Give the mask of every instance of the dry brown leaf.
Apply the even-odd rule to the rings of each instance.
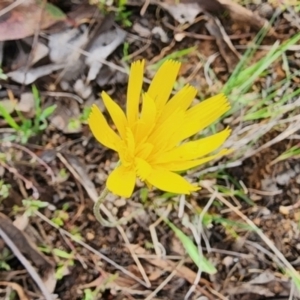
[[[47,289],[50,293],[53,292],[56,285],[55,270],[53,263],[40,252],[37,248],[31,241],[27,235],[16,227],[10,219],[4,214],[0,213],[0,227],[5,233],[13,242],[20,252],[26,255],[35,266],[39,269],[42,274],[43,272],[42,279],[44,284]]]
[[[197,15],[201,12],[208,12],[217,15],[224,11],[225,9],[222,4],[221,4],[216,0],[209,0],[211,1],[203,0],[183,0],[179,1],[173,0],[165,0],[163,1],[154,1],[159,5],[169,12],[179,23],[193,23]]]
[[[21,39],[33,35],[38,28],[45,29],[53,25],[59,21],[65,20],[66,18],[65,14],[59,9],[51,4],[47,3],[44,5],[42,1],[28,0],[18,6],[0,16],[0,41],[12,40]],[[0,11],[8,6],[8,2],[0,4]]]

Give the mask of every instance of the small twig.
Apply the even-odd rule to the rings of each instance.
[[[44,296],[46,300],[52,300],[52,297],[40,277],[36,271],[25,257],[15,245],[14,243],[9,237],[2,229],[0,226],[0,235],[4,241],[18,259],[21,263],[24,266],[35,282]]]
[[[72,93],[62,92],[56,92],[46,91],[44,92],[40,92],[41,95],[43,95],[57,97],[61,97],[72,98],[78,102],[78,103],[83,104],[84,102],[82,98],[81,98],[77,95]]]
[[[80,240],[75,236],[65,230],[61,228],[50,220],[45,216],[38,211],[37,210],[34,214],[46,222],[59,231],[61,235],[64,235],[70,238],[76,243],[80,245],[96,255],[114,267],[122,272],[126,275],[137,281],[137,282],[146,287],[150,287],[148,285],[132,273],[127,270],[110,259],[100,252],[93,248],[91,246]]]
[[[149,295],[144,299],[146,300],[150,300],[154,298],[152,297],[155,297],[159,291],[163,289],[168,282],[176,275],[178,269],[184,264],[185,260],[186,259],[182,259],[177,265],[175,268],[165,280]]]
[[[52,183],[56,182],[55,181],[55,177],[54,173],[48,164],[47,164],[39,157],[33,152],[27,148],[18,144],[10,142],[6,142],[8,143],[3,143],[3,146],[8,146],[6,147],[12,146],[27,153],[35,159],[43,166],[44,166],[47,171],[46,174],[47,174],[50,176],[51,176]]]
[[[28,0],[19,0],[17,1],[16,1],[12,3],[6,7],[1,10],[0,13],[0,17],[5,14],[12,10],[23,3],[24,2]]]
[[[15,290],[17,293],[20,300],[29,300],[29,299],[26,295],[22,287],[18,284],[14,282],[2,281],[0,281],[0,287],[1,285],[6,286],[8,286]],[[6,299],[10,299],[9,295],[8,298],[4,298]]]
[[[297,202],[292,204],[293,205],[285,206],[280,206],[279,208],[279,212],[284,215],[287,215],[291,213],[291,211],[293,211],[297,209],[299,209],[300,205],[300,197]]]
[[[161,248],[163,248],[164,250],[164,252],[166,252],[159,240],[158,240],[155,228],[158,225],[165,219],[163,218],[167,218],[170,212],[172,207],[170,203],[163,214],[164,215],[159,216],[159,218],[153,223],[149,226],[149,232],[150,230],[151,237],[154,247],[155,252],[158,258],[160,258],[162,257]]]
[[[145,1],[141,9],[140,14],[141,16],[145,16],[144,15],[147,9],[150,4],[151,1],[149,0],[145,0]]]
[[[289,274],[300,280],[300,277],[298,273],[291,264],[277,248],[274,244],[262,231],[262,230],[257,227],[252,220],[251,220],[238,209],[234,206],[226,199],[219,193],[211,187],[210,187],[207,183],[203,182],[200,184],[210,192],[213,193],[213,192],[217,192],[216,198],[217,198],[237,215],[247,223],[258,235],[266,244],[273,252],[281,262],[287,269],[289,272]]]
[[[211,206],[216,197],[216,193],[214,192],[209,200],[203,209],[198,219],[198,228],[194,227],[190,222],[189,224],[189,228],[190,228],[192,232],[197,245],[198,251],[200,257],[203,257],[203,253],[201,243],[201,236],[203,233],[203,226],[202,228],[203,219],[210,206]],[[200,281],[202,273],[202,269],[198,268],[197,274],[193,284],[192,284],[184,298],[185,300],[189,299],[189,298],[195,290]],[[206,244],[207,249],[210,249],[210,245]]]
[[[39,193],[37,189],[33,184],[32,182],[28,180],[22,175],[14,168],[10,166],[4,162],[0,160],[0,164],[11,173],[13,174],[25,183],[26,190],[27,189],[32,189],[33,193],[32,196],[34,199],[38,199],[39,197]]]
[[[138,268],[145,282],[142,284],[148,288],[152,286],[147,275],[142,265],[137,256],[134,252],[130,246],[130,243],[126,234],[123,228],[117,224],[116,227],[119,231],[126,245],[129,249],[130,253]],[[57,157],[63,162],[72,174],[82,185],[83,186],[93,202],[96,203],[99,197],[94,189],[91,189],[86,186],[76,170],[71,166],[64,156],[63,156],[59,153],[57,153]],[[101,209],[110,220],[115,221],[114,217],[111,213],[104,205],[100,205]]]

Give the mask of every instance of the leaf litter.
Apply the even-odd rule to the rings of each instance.
[[[128,60],[144,58],[153,65],[169,55],[176,59],[183,59],[182,77],[198,88],[200,94],[206,96],[216,93],[228,79],[242,58],[242,47],[248,47],[259,30],[266,25],[278,8],[271,3],[267,6],[260,3],[244,6],[228,0],[219,0],[208,5],[205,1],[182,1],[181,5],[171,1],[128,1],[127,7],[131,12],[132,27],[126,27],[101,13],[98,8],[85,2],[67,7],[60,1],[50,1],[59,17],[47,6],[34,1],[21,4],[0,16],[0,33],[2,68],[9,79],[0,81],[0,105],[5,108],[18,124],[25,118],[35,119],[39,112],[55,105],[55,110],[47,117],[48,125],[45,130],[37,131],[23,146],[27,152],[19,145],[18,134],[14,135],[17,148],[1,140],[12,135],[5,119],[0,119],[1,151],[0,209],[5,218],[9,217],[22,227],[18,233],[23,244],[14,244],[26,253],[27,243],[35,245],[32,256],[27,257],[33,264],[46,253],[52,267],[48,282],[38,270],[37,274],[46,285],[54,285],[48,290],[60,299],[83,299],[92,288],[104,299],[183,299],[190,293],[190,299],[270,299],[274,297],[290,297],[292,290],[295,298],[300,297],[281,264],[254,231],[245,228],[234,212],[214,204],[205,218],[202,248],[204,256],[217,268],[216,274],[197,274],[197,257],[189,258],[175,233],[163,221],[155,226],[156,243],[149,229],[160,218],[156,213],[157,205],[166,208],[166,201],[172,202],[174,207],[167,217],[185,238],[194,239],[191,230],[183,225],[176,208],[178,201],[182,201],[185,215],[191,220],[195,217],[195,212],[201,210],[211,196],[204,188],[196,198],[181,200],[151,191],[146,194],[136,191],[132,200],[125,202],[112,196],[108,197],[102,212],[110,219],[127,218],[126,224],[115,228],[107,228],[98,224],[92,212],[92,205],[116,161],[116,157],[93,140],[86,125],[85,109],[96,101],[101,107],[100,90],[104,88],[123,104],[127,77]],[[222,185],[226,196],[258,226],[295,268],[299,268],[299,232],[297,224],[299,220],[299,169],[297,160],[292,157],[282,160],[277,159],[290,148],[297,145],[297,138],[286,133],[282,140],[278,139],[278,130],[284,130],[284,122],[277,126],[259,121],[251,123],[249,115],[246,127],[241,127],[243,115],[238,111],[233,119],[224,119],[224,125],[233,123],[238,140],[232,139],[245,154],[243,159],[233,159],[217,181],[213,175],[222,165],[223,161],[188,175],[197,179],[205,173],[208,183]],[[296,53],[291,49],[274,73],[259,79],[253,85],[254,94],[245,94],[245,100],[256,105],[255,100],[262,90],[267,90],[294,71],[297,61]],[[38,300],[44,290],[34,283],[31,271],[26,270],[25,281],[20,276],[12,277],[13,271],[22,270],[19,257],[13,252],[13,258],[4,261],[11,268],[0,275],[1,282],[13,281],[19,293]],[[292,13],[285,9],[284,14],[278,14],[261,47],[272,47],[276,39],[283,41],[297,32],[297,17],[291,5]],[[23,199],[33,200],[37,194],[39,199],[47,204],[24,220]],[[292,94],[296,89],[297,78],[289,79],[287,91]],[[263,136],[249,149],[244,148],[258,132]],[[34,82],[40,92],[40,109],[31,87]],[[252,58],[253,64],[267,53],[262,49]],[[296,97],[290,97],[284,108],[289,112]],[[285,90],[274,96],[274,101],[280,101]],[[5,239],[0,245],[1,254],[7,247]],[[23,207],[23,211],[13,210],[14,205]],[[131,214],[140,209],[144,210],[142,215]],[[195,51],[183,51],[192,46]],[[5,188],[10,192],[3,197]],[[42,13],[46,16],[43,21],[40,17]],[[45,171],[45,164],[52,172]],[[43,165],[35,156],[44,161]]]

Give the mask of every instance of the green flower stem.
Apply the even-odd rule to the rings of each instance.
[[[102,216],[100,212],[101,203],[102,204],[103,204],[105,200],[105,199],[109,193],[109,191],[106,186],[103,191],[101,193],[94,205],[93,210],[93,212],[98,222],[102,225],[108,227],[114,227],[113,224],[105,220]]]
[[[100,212],[101,206],[104,202],[108,194],[109,194],[109,191],[106,186],[103,191],[101,193],[94,205],[93,210],[93,212],[98,222],[102,225],[106,227],[116,227],[123,224],[129,220],[134,216],[138,214],[143,211],[142,209],[135,211],[127,216],[127,217],[122,218],[119,220],[114,222],[110,222],[104,219],[101,214]]]

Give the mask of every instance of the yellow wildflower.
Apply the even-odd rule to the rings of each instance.
[[[137,61],[132,64],[129,77],[127,96],[126,114],[111,98],[106,92],[102,92],[103,101],[117,129],[118,134],[109,126],[103,114],[96,105],[92,106],[89,122],[90,129],[97,140],[105,146],[119,153],[120,163],[107,179],[107,187],[112,193],[125,197],[131,197],[137,177],[150,186],[154,186],[163,191],[181,194],[188,194],[199,189],[175,172],[184,171],[202,164],[227,153],[228,149],[223,149],[216,154],[208,156],[207,155],[221,146],[230,134],[230,129],[227,128],[218,133],[198,140],[182,142],[205,128],[215,121],[230,108],[225,95],[220,94],[201,102],[189,108],[197,93],[197,89],[189,85],[184,86],[180,91],[170,98],[181,64],[175,61],[167,60],[159,69],[153,79],[147,92],[143,92],[141,110],[139,107],[143,81],[144,61]]]

